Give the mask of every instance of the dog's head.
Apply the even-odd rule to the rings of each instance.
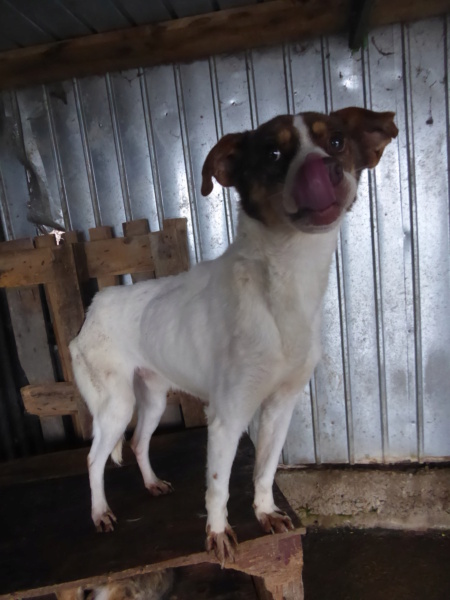
[[[339,222],[342,216],[355,200],[358,180],[362,169],[375,167],[379,161],[386,145],[397,136],[398,130],[393,121],[394,113],[390,112],[379,113],[360,108],[351,107],[326,115],[312,112],[304,113],[294,116],[285,115],[276,117],[253,131],[229,134],[223,137],[209,153],[202,169],[202,195],[211,194],[213,187],[212,176],[224,187],[234,186],[240,194],[243,209],[250,216],[270,227],[284,226],[310,232],[326,231]]]

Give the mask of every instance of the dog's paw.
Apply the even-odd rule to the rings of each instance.
[[[212,532],[210,526],[207,527],[206,550],[209,552],[214,551],[217,558],[223,568],[227,560],[228,562],[234,562],[238,543],[236,535],[230,526],[228,524],[224,531],[219,533]]]
[[[170,482],[162,480],[158,480],[156,483],[152,483],[146,486],[149,492],[153,496],[159,496],[168,494],[173,493],[174,489]]]
[[[114,525],[117,521],[117,519],[112,511],[109,509],[98,517],[93,517],[94,522],[97,532],[101,533],[105,532],[112,532],[114,529]]]
[[[270,513],[261,513],[257,515],[259,521],[265,533],[281,533],[289,531],[294,529],[294,526],[292,522],[290,517],[283,511],[277,509]]]

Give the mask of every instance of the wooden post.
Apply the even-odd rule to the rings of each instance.
[[[91,241],[110,239],[113,238],[113,232],[112,227],[108,226],[100,226],[89,229],[89,237]],[[106,287],[114,286],[120,284],[120,277],[116,275],[104,275],[97,278],[98,288],[100,290]]]
[[[123,223],[123,232],[125,237],[132,237],[138,235],[144,235],[150,233],[150,229],[149,224],[147,219],[140,219],[127,222]],[[155,278],[155,271],[145,271],[147,272],[135,273],[131,275],[133,283],[144,281]]]
[[[64,381],[73,381],[73,375],[69,350],[69,343],[78,333],[84,320],[84,312],[72,245],[68,244],[54,248],[53,275],[52,281],[45,283],[45,291],[51,315],[60,358]],[[78,414],[74,419],[74,424],[77,434],[86,439],[91,435],[91,419],[88,409],[81,397],[79,395],[78,404]],[[45,235],[35,239],[36,246],[40,247],[52,244]]]
[[[240,544],[236,563],[228,566],[235,569],[240,570],[262,580],[255,581],[256,588],[262,600],[270,600],[270,595],[266,596],[260,581],[264,582],[265,591],[272,595],[273,600],[304,600],[302,579],[303,557],[301,535],[306,530],[301,529],[282,536],[263,537],[248,543]]]
[[[29,383],[34,384],[44,382],[53,382],[55,378],[53,363],[48,343],[46,327],[42,309],[42,303],[38,284],[26,287],[6,289],[7,300],[19,359]],[[59,442],[65,439],[65,431],[61,416],[50,417],[46,416],[40,418],[42,431],[45,441],[50,443]],[[27,238],[0,243],[0,253],[5,253],[33,249],[33,242],[31,238]]]

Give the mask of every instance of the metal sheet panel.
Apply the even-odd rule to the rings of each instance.
[[[205,60],[175,68],[179,102],[181,129],[186,162],[189,164],[188,173],[190,200],[196,215],[202,259],[213,259],[223,253],[228,245],[227,225],[222,193],[203,198],[200,191],[201,187],[201,172],[204,161],[209,151],[215,144],[218,138],[215,122],[215,106],[211,81],[210,61]]]
[[[359,185],[359,199],[353,206],[342,227],[338,255],[342,272],[342,287],[340,291],[345,300],[346,338],[348,353],[349,383],[351,419],[348,416],[349,436],[353,439],[349,449],[349,460],[360,461],[371,459],[381,460],[381,434],[380,401],[377,358],[377,342],[372,231],[369,179],[367,171],[362,174]],[[363,71],[363,56],[351,53],[345,40],[335,37],[329,39],[328,52],[328,60],[330,109],[335,110],[348,106],[363,106],[365,101]]]
[[[404,78],[402,63],[402,31],[400,26],[379,30],[371,37],[364,57],[366,69],[365,75],[368,104],[375,110],[394,110],[399,124],[399,137],[386,148],[383,158],[376,170],[371,175],[371,192],[375,273],[376,307],[380,393],[380,403],[384,460],[401,456],[417,461],[417,421],[415,395],[414,352],[414,324],[412,274],[412,248],[409,189],[407,163],[407,131],[405,127]]]
[[[337,36],[213,58],[184,65],[164,66],[84,79],[2,95],[4,108],[25,154],[16,153],[7,136],[0,137],[1,204],[3,225],[8,238],[29,234],[33,227],[27,220],[28,195],[24,164],[32,158],[38,165],[54,210],[59,210],[64,226],[85,229],[99,223],[113,225],[120,234],[122,220],[147,217],[155,230],[165,217],[187,217],[191,262],[217,257],[234,237],[238,213],[236,193],[216,185],[208,199],[201,196],[201,166],[208,151],[223,134],[251,128],[281,112],[335,110],[348,105],[364,105],[375,110],[394,110],[400,131],[398,139],[390,145],[375,172],[362,175],[358,199],[343,228],[324,301],[323,358],[308,388],[301,392],[282,457],[286,463],[383,462],[450,458],[450,405],[447,400],[450,383],[450,288],[448,146],[448,30],[444,19],[433,19],[406,27],[392,26],[371,32],[366,49],[352,55],[344,39]]]
[[[60,84],[53,84],[46,87],[49,115],[53,122],[55,145],[62,176],[63,192],[67,197],[68,215],[68,221],[71,228],[86,231],[97,224],[98,202],[95,188],[91,174],[91,164],[85,141],[85,129],[83,116],[80,105],[78,86],[72,82],[64,82]]]
[[[24,46],[42,44],[54,41],[53,36],[34,22],[26,17],[15,7],[13,3],[6,0],[0,0],[0,16],[1,14],[0,31],[1,37],[4,36],[19,46]]]
[[[168,20],[170,20],[171,16],[170,12],[164,4],[163,0],[153,0],[150,2],[147,0],[116,0],[116,4],[120,9],[122,13],[126,15],[129,22],[134,25],[144,24]]]
[[[64,8],[64,6],[57,0],[40,0],[38,3],[33,0],[14,0],[14,9],[28,22],[32,22],[42,30],[47,33],[55,40],[60,40],[90,34],[91,30]]]
[[[112,0],[60,0],[60,2],[69,13],[86,26],[94,33],[113,30],[127,27],[131,24],[128,19],[115,4]]]
[[[448,78],[445,73],[447,33],[442,18],[411,25],[408,29],[406,56],[410,95],[408,99],[411,116],[410,145],[411,174],[414,178],[416,201],[416,223],[418,275],[418,288],[416,292],[421,300],[417,306],[416,336],[420,335],[421,361],[421,374],[417,385],[421,386],[418,409],[418,418],[423,420],[419,433],[419,452],[422,458],[448,452],[450,413],[448,394],[450,387],[450,281],[448,147]]]
[[[17,105],[16,95],[12,92],[2,92],[0,107],[0,122],[2,126],[0,130],[0,171],[1,215],[3,230],[6,239],[11,239],[32,236],[36,229],[27,219],[27,209],[29,198],[26,172],[24,164],[24,156],[25,156],[21,123]]]
[[[167,1],[167,5],[171,6],[177,17],[179,18],[192,16],[210,12],[215,9],[213,7],[214,0],[171,0]]]

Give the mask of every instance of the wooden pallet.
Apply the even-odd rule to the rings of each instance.
[[[64,415],[72,416],[77,434],[85,439],[90,437],[90,417],[74,385],[68,345],[78,332],[84,320],[85,310],[91,296],[86,291],[88,284],[94,282],[94,290],[120,284],[120,276],[130,274],[133,282],[177,274],[189,268],[185,219],[164,220],[162,231],[150,233],[147,219],[123,223],[124,237],[114,238],[112,228],[103,226],[89,230],[90,241],[81,241],[77,232],[66,232],[62,244],[56,246],[55,235],[40,236],[32,240],[18,240],[0,243],[0,287],[7,288],[8,300],[19,357],[30,384],[21,390],[26,411],[41,417],[45,434],[61,436],[62,424],[58,420]],[[195,399],[184,394],[170,394],[168,408],[181,405],[184,421],[189,427],[205,424],[203,414]],[[59,381],[53,364],[51,343],[47,337],[46,308],[42,306],[42,297],[39,286],[43,287],[58,352],[56,358],[59,364],[63,381]]]
[[[167,497],[150,497],[143,485],[139,471],[129,448],[125,447],[123,468],[108,467],[105,477],[106,491],[112,508],[120,520],[112,534],[97,534],[90,520],[90,495],[86,465],[87,449],[58,453],[10,462],[0,467],[0,598],[29,598],[82,586],[87,587],[165,568],[174,568],[217,563],[214,555],[204,551],[206,515],[204,507],[206,444],[206,428],[196,428],[175,433],[157,435],[152,439],[151,450],[155,470],[174,484],[175,492]],[[239,447],[230,482],[229,516],[240,542],[236,561],[228,567],[264,582],[252,597],[270,598],[269,591],[275,600],[302,600],[302,565],[301,528],[285,534],[262,535],[252,510],[254,448],[248,437],[244,437]],[[288,513],[298,528],[298,519],[277,487],[275,493],[277,504]],[[204,584],[211,587],[217,574],[215,569]]]
[[[203,598],[212,598],[208,591],[217,590],[228,576],[217,570],[215,557],[204,550],[206,516],[204,507],[206,428],[198,428],[156,436],[152,441],[152,463],[161,476],[172,481],[177,493],[163,498],[149,498],[131,452],[125,452],[125,468],[106,470],[107,497],[121,520],[114,534],[96,535],[91,522],[89,486],[86,461],[87,448],[10,462],[0,468],[0,597],[33,597],[55,592],[74,593],[79,586],[86,587],[168,567],[188,569],[177,585],[181,600],[192,588],[192,568],[196,578],[206,577]],[[6,287],[19,356],[31,384],[21,390],[26,410],[41,417],[44,429],[51,433],[57,432],[61,415],[71,415],[80,438],[90,436],[90,415],[74,384],[68,345],[81,327],[93,290],[120,284],[122,275],[130,274],[133,282],[180,273],[189,267],[185,219],[164,220],[162,232],[149,232],[148,222],[143,220],[124,224],[124,237],[114,238],[110,227],[98,227],[90,231],[90,240],[82,241],[76,232],[66,232],[63,244],[56,245],[54,236],[0,243],[0,287]],[[254,597],[263,600],[303,600],[301,528],[289,533],[263,536],[251,508],[253,495],[252,473],[254,460],[252,443],[247,437],[241,445],[232,475],[229,513],[240,542],[237,560],[231,566],[229,591],[238,582]],[[169,409],[176,407],[186,428],[205,424],[204,415],[196,399],[184,394],[172,393],[169,398]],[[277,489],[277,503],[288,512],[298,526],[296,516]]]

